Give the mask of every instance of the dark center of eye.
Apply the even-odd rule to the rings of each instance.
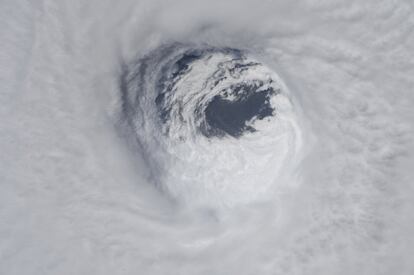
[[[271,95],[275,93],[274,89],[269,88],[265,90],[257,91],[260,87],[256,84],[250,84],[242,83],[242,84],[232,87],[223,94],[218,95],[213,98],[206,108],[205,113],[207,127],[203,127],[202,132],[207,137],[216,136],[221,137],[227,134],[234,137],[239,137],[245,132],[253,132],[256,130],[247,124],[251,119],[258,119],[260,120],[273,115],[274,110],[270,104],[269,99]]]

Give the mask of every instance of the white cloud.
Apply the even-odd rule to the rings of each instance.
[[[412,142],[413,64],[413,6],[407,1],[185,1],[2,1],[0,11],[0,115],[0,274],[328,274],[411,274],[414,268],[409,256],[413,255],[412,183],[413,146]],[[272,204],[257,204],[220,216],[219,220],[211,213],[196,213],[175,209],[167,198],[149,184],[150,175],[133,141],[129,146],[116,125],[119,97],[117,78],[121,62],[129,62],[168,41],[199,42],[249,49],[273,68],[284,80],[301,107],[307,155],[297,172],[302,179],[301,184]]]

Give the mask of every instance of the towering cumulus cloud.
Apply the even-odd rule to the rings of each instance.
[[[4,0],[0,5],[0,274],[192,274],[261,274],[327,274],[414,275],[414,216],[413,156],[414,53],[414,7],[410,1],[368,0],[272,0],[266,1],[134,0],[111,1],[95,0]]]

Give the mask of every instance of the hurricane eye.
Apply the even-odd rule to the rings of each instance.
[[[137,99],[133,104],[124,104],[131,107],[127,118],[133,127],[140,144],[144,145],[147,156],[157,178],[158,183],[174,197],[185,202],[191,201],[202,204],[221,203],[232,204],[238,201],[248,201],[268,193],[269,189],[281,174],[282,169],[297,151],[300,140],[295,114],[288,90],[278,75],[269,67],[240,49],[199,46],[172,45],[158,50],[138,62],[132,69],[128,79],[125,99],[132,98]]]
[[[252,133],[258,131],[254,126],[256,121],[275,115],[275,107],[271,103],[271,98],[278,94],[279,88],[261,63],[247,58],[241,51],[234,49],[223,49],[211,48],[202,50],[190,50],[181,54],[171,62],[167,62],[162,69],[163,73],[160,78],[155,100],[163,127],[166,134],[171,132],[171,123],[178,119],[184,127],[196,126],[189,130],[196,134],[200,133],[205,137],[209,138],[218,137],[222,138],[227,136],[238,138],[247,133]]]

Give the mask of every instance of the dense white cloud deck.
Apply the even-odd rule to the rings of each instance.
[[[414,9],[411,0],[357,0],[193,1],[124,0],[120,1],[85,0],[57,1],[4,0],[0,7],[0,274],[184,274],[285,274],[326,274],[413,275],[414,211],[413,165],[414,43]],[[270,75],[279,94],[260,92],[254,101],[260,106],[262,119],[253,118],[252,125],[246,124],[247,115],[235,124],[218,121],[214,114],[235,95],[222,96],[206,107],[205,118],[193,115],[193,101],[182,111],[165,108],[186,101],[185,95],[179,92],[159,101],[157,108],[141,106],[148,121],[136,116],[131,125],[143,123],[147,132],[131,131],[121,118],[125,101],[121,98],[119,76],[138,60],[175,41],[188,45],[201,45],[246,50],[246,59],[263,65],[249,70],[241,77],[247,80],[260,79],[270,85],[263,76]],[[291,175],[299,176],[283,187],[264,177],[280,178],[279,171],[267,169],[256,179],[263,184],[252,184],[253,167],[272,159]],[[196,68],[217,68],[212,59],[191,68],[187,78],[173,82],[178,91],[201,84]],[[156,132],[153,117],[160,110],[185,114],[182,120],[166,120]],[[231,203],[239,206],[213,211],[191,211],[199,199],[210,206]],[[177,184],[196,173],[199,184],[192,189]],[[285,159],[306,156],[300,163],[290,165]],[[161,193],[152,183],[157,181],[170,190]],[[244,187],[233,185],[239,171]],[[216,171],[208,182],[205,166]],[[191,207],[178,207],[176,201],[184,202]],[[235,159],[225,160],[230,152],[235,152]],[[187,154],[193,148],[205,154]],[[262,99],[273,99],[272,108]],[[229,55],[215,55],[221,61]],[[239,170],[227,177],[230,169]],[[189,142],[179,143],[182,136]],[[159,155],[147,154],[157,150]],[[205,156],[205,163],[197,156]]]

